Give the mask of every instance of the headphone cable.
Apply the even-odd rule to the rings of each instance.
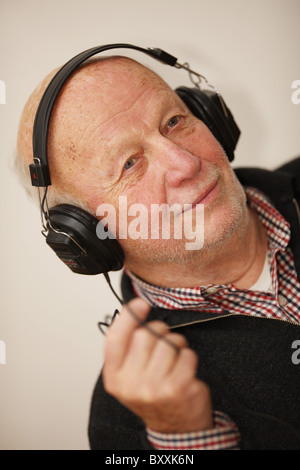
[[[113,287],[111,283],[110,278],[107,272],[103,272],[104,276],[112,292],[121,304],[121,305],[125,307],[131,315],[139,325],[140,326],[144,328],[154,336],[159,339],[163,341],[173,348],[174,350],[175,348],[176,353],[179,353],[180,349],[179,347],[170,340],[165,337],[165,336],[158,333],[151,328],[146,322],[146,320],[141,320],[133,310],[129,307],[128,303],[125,303],[118,295]],[[113,318],[110,324],[111,325],[113,320],[118,312],[119,311],[115,311]]]

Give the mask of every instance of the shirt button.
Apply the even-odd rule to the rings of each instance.
[[[281,295],[278,296],[279,305],[282,307],[286,306],[287,302],[287,299]]]
[[[209,287],[206,291],[207,294],[210,295],[217,293],[219,289],[216,287]]]

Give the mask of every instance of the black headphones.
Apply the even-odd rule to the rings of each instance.
[[[133,49],[144,53],[168,65],[187,70],[196,88],[180,87],[175,90],[193,114],[205,123],[224,149],[230,162],[234,157],[234,152],[240,133],[232,115],[217,90],[205,90],[200,88],[199,84],[204,80],[208,83],[205,77],[191,70],[187,64],[180,65],[176,58],[160,49],[146,49],[128,44],[110,44],[89,49],[77,55],[66,63],[57,73],[48,86],[39,104],[35,119],[33,131],[33,162],[30,166],[30,170],[32,185],[44,189],[44,194],[40,201],[42,220],[47,244],[51,247],[62,261],[74,272],[82,274],[106,274],[110,271],[116,271],[122,269],[124,261],[124,253],[117,240],[109,236],[105,239],[97,238],[96,229],[99,220],[81,208],[67,204],[63,204],[47,209],[47,189],[51,182],[47,154],[47,138],[51,113],[56,99],[62,87],[71,74],[85,61],[92,56],[108,50],[120,48]]]

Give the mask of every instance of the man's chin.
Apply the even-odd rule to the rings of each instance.
[[[225,251],[229,239],[233,236],[234,232],[238,231],[245,218],[246,205],[240,200],[232,198],[231,200],[221,202],[212,207],[210,211],[205,211],[195,225],[195,219],[193,216],[181,231],[181,236],[174,236],[175,230],[171,231],[167,238],[163,238],[161,232],[158,239],[132,239],[120,240],[127,259],[135,263],[148,264],[182,264],[194,262],[200,262],[205,259],[205,264],[209,257],[215,258],[218,254],[214,251],[218,249],[219,254],[222,247]]]

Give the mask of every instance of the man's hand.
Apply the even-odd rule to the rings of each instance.
[[[163,336],[178,347],[173,347],[138,324],[125,306],[110,328],[107,337],[103,375],[104,385],[107,392],[112,395],[125,406],[142,419],[146,426],[155,431],[169,433],[179,433],[205,430],[213,427],[212,410],[209,387],[195,377],[197,366],[197,355],[188,348],[185,338],[181,335],[170,332],[167,325],[162,322],[154,321],[148,323],[152,330]],[[146,302],[141,299],[134,299],[128,305],[143,322],[146,318],[150,309]]]

